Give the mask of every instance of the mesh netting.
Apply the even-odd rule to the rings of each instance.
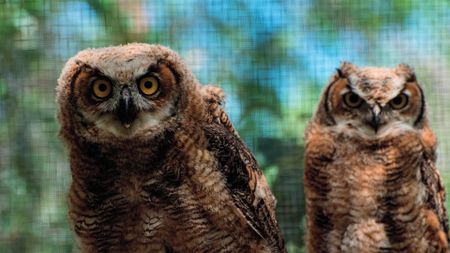
[[[113,45],[136,41],[161,44],[171,47],[183,57],[201,82],[219,85],[225,89],[227,96],[227,109],[235,126],[255,154],[278,200],[278,219],[289,246],[289,252],[304,252],[304,223],[303,170],[303,129],[314,108],[321,90],[334,70],[342,60],[348,60],[358,65],[394,66],[401,62],[407,63],[415,68],[426,94],[431,113],[431,123],[439,139],[439,166],[446,183],[450,184],[450,127],[450,100],[445,97],[450,94],[450,88],[446,83],[450,81],[450,3],[443,1],[361,1],[309,0],[209,1],[193,0],[149,1],[101,0],[69,1],[22,0],[0,0],[0,252],[71,252],[75,250],[73,235],[67,224],[67,209],[65,200],[70,178],[67,156],[57,135],[55,92],[56,80],[64,62],[80,49]]]

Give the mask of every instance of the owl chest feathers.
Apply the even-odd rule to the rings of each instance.
[[[236,232],[236,226],[246,226],[239,217],[243,214],[236,209],[223,181],[223,175],[217,168],[217,162],[213,154],[207,150],[207,143],[203,135],[195,134],[193,129],[192,132],[174,135],[169,133],[164,137],[161,145],[144,145],[86,147],[72,163],[73,182],[69,194],[70,217],[78,237],[83,241],[82,245],[87,245],[110,252],[165,252],[167,246],[182,252],[210,252],[216,250],[243,250],[249,247],[249,230],[243,229],[247,233],[239,236],[233,235],[232,230]]]
[[[420,162],[424,154],[421,143],[415,134],[408,134],[402,137],[369,143],[350,141],[354,145],[339,145],[334,156],[334,161],[326,168],[331,188],[329,196],[333,203],[328,206],[330,213],[340,216],[357,217],[361,219],[370,217],[381,218],[386,211],[386,198],[392,198],[403,202],[407,200],[413,203],[424,203],[423,187],[420,183]],[[345,139],[338,138],[336,143],[345,143]]]
[[[373,252],[378,252],[378,248],[386,248],[396,249],[400,252],[408,252],[407,247],[411,244],[419,245],[420,237],[407,235],[427,234],[426,227],[423,223],[427,206],[426,187],[422,181],[421,169],[428,147],[424,146],[420,135],[411,131],[398,136],[394,136],[374,142],[353,139],[343,135],[320,135],[321,141],[316,140],[312,143],[307,144],[307,168],[305,174],[307,182],[307,192],[311,217],[317,216],[316,211],[323,210],[327,223],[322,224],[318,223],[313,226],[320,226],[330,224],[318,231],[328,231],[325,239],[329,242],[328,249],[331,253],[335,249],[353,248],[360,244],[367,248],[374,247]],[[316,137],[309,135],[309,141]],[[316,166],[326,158],[326,162]],[[316,156],[325,153],[325,157]],[[395,240],[402,243],[394,244]]]
[[[145,241],[146,236],[151,237],[158,231],[157,227],[162,221],[158,208],[166,206],[175,201],[172,197],[181,179],[176,176],[175,170],[164,171],[168,167],[163,168],[162,163],[170,154],[167,144],[173,136],[169,134],[163,137],[167,140],[160,145],[134,144],[127,145],[123,142],[119,145],[99,145],[91,143],[80,144],[78,150],[72,150],[71,156],[76,155],[76,159],[71,159],[71,167],[73,180],[69,194],[70,215],[75,231],[81,239],[86,241],[85,245],[94,244],[96,248],[102,248],[97,244],[113,245],[121,245],[134,240]]]

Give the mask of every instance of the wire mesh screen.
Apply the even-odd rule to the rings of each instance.
[[[67,224],[66,194],[71,180],[67,156],[57,135],[55,92],[56,80],[65,61],[81,49],[134,42],[159,43],[170,47],[181,55],[202,83],[219,85],[225,90],[227,97],[226,109],[239,132],[256,156],[278,201],[277,216],[288,245],[289,252],[304,252],[304,218],[305,208],[303,192],[303,130],[315,107],[321,90],[342,60],[348,60],[358,65],[376,65],[393,67],[402,62],[413,66],[424,88],[430,108],[431,123],[439,139],[438,162],[448,189],[450,189],[450,101],[447,97],[450,93],[450,5],[447,1],[365,1],[307,0],[211,1],[189,0],[155,1],[95,0],[72,1],[22,0],[0,0],[0,252],[76,252],[73,235]]]

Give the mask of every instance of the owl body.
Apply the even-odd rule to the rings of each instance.
[[[67,63],[59,80],[57,99],[60,105],[59,119],[61,124],[60,134],[69,151],[72,180],[68,198],[70,221],[82,252],[285,252],[284,242],[275,219],[275,200],[255,160],[234,130],[221,106],[223,95],[220,89],[211,86],[201,87],[197,81],[174,52],[162,46],[142,44],[130,44],[125,46],[82,51]]]
[[[436,139],[429,126],[426,118],[424,96],[411,69],[403,64],[395,69],[367,68],[359,68],[349,63],[344,63],[328,85],[319,104],[317,111],[306,130],[305,177],[305,189],[307,204],[307,252],[447,252],[448,238],[448,218],[444,206],[445,194],[439,173],[435,166],[436,154]]]

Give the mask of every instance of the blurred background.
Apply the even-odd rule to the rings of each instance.
[[[307,0],[212,1],[190,0],[155,1],[97,0],[68,1],[28,0],[0,0],[0,252],[76,252],[72,234],[67,225],[65,200],[70,180],[69,168],[66,155],[57,134],[55,94],[56,80],[65,61],[81,49],[121,44],[136,41],[166,45],[179,52],[202,83],[217,84],[225,89],[227,96],[227,109],[235,126],[255,154],[278,200],[277,215],[289,248],[289,252],[304,252],[303,153],[303,130],[314,109],[322,88],[343,60],[348,60],[358,65],[377,65],[393,67],[402,62],[413,66],[426,93],[431,112],[431,123],[439,139],[439,167],[450,190],[450,70],[450,3],[446,1],[399,0],[393,1]]]

